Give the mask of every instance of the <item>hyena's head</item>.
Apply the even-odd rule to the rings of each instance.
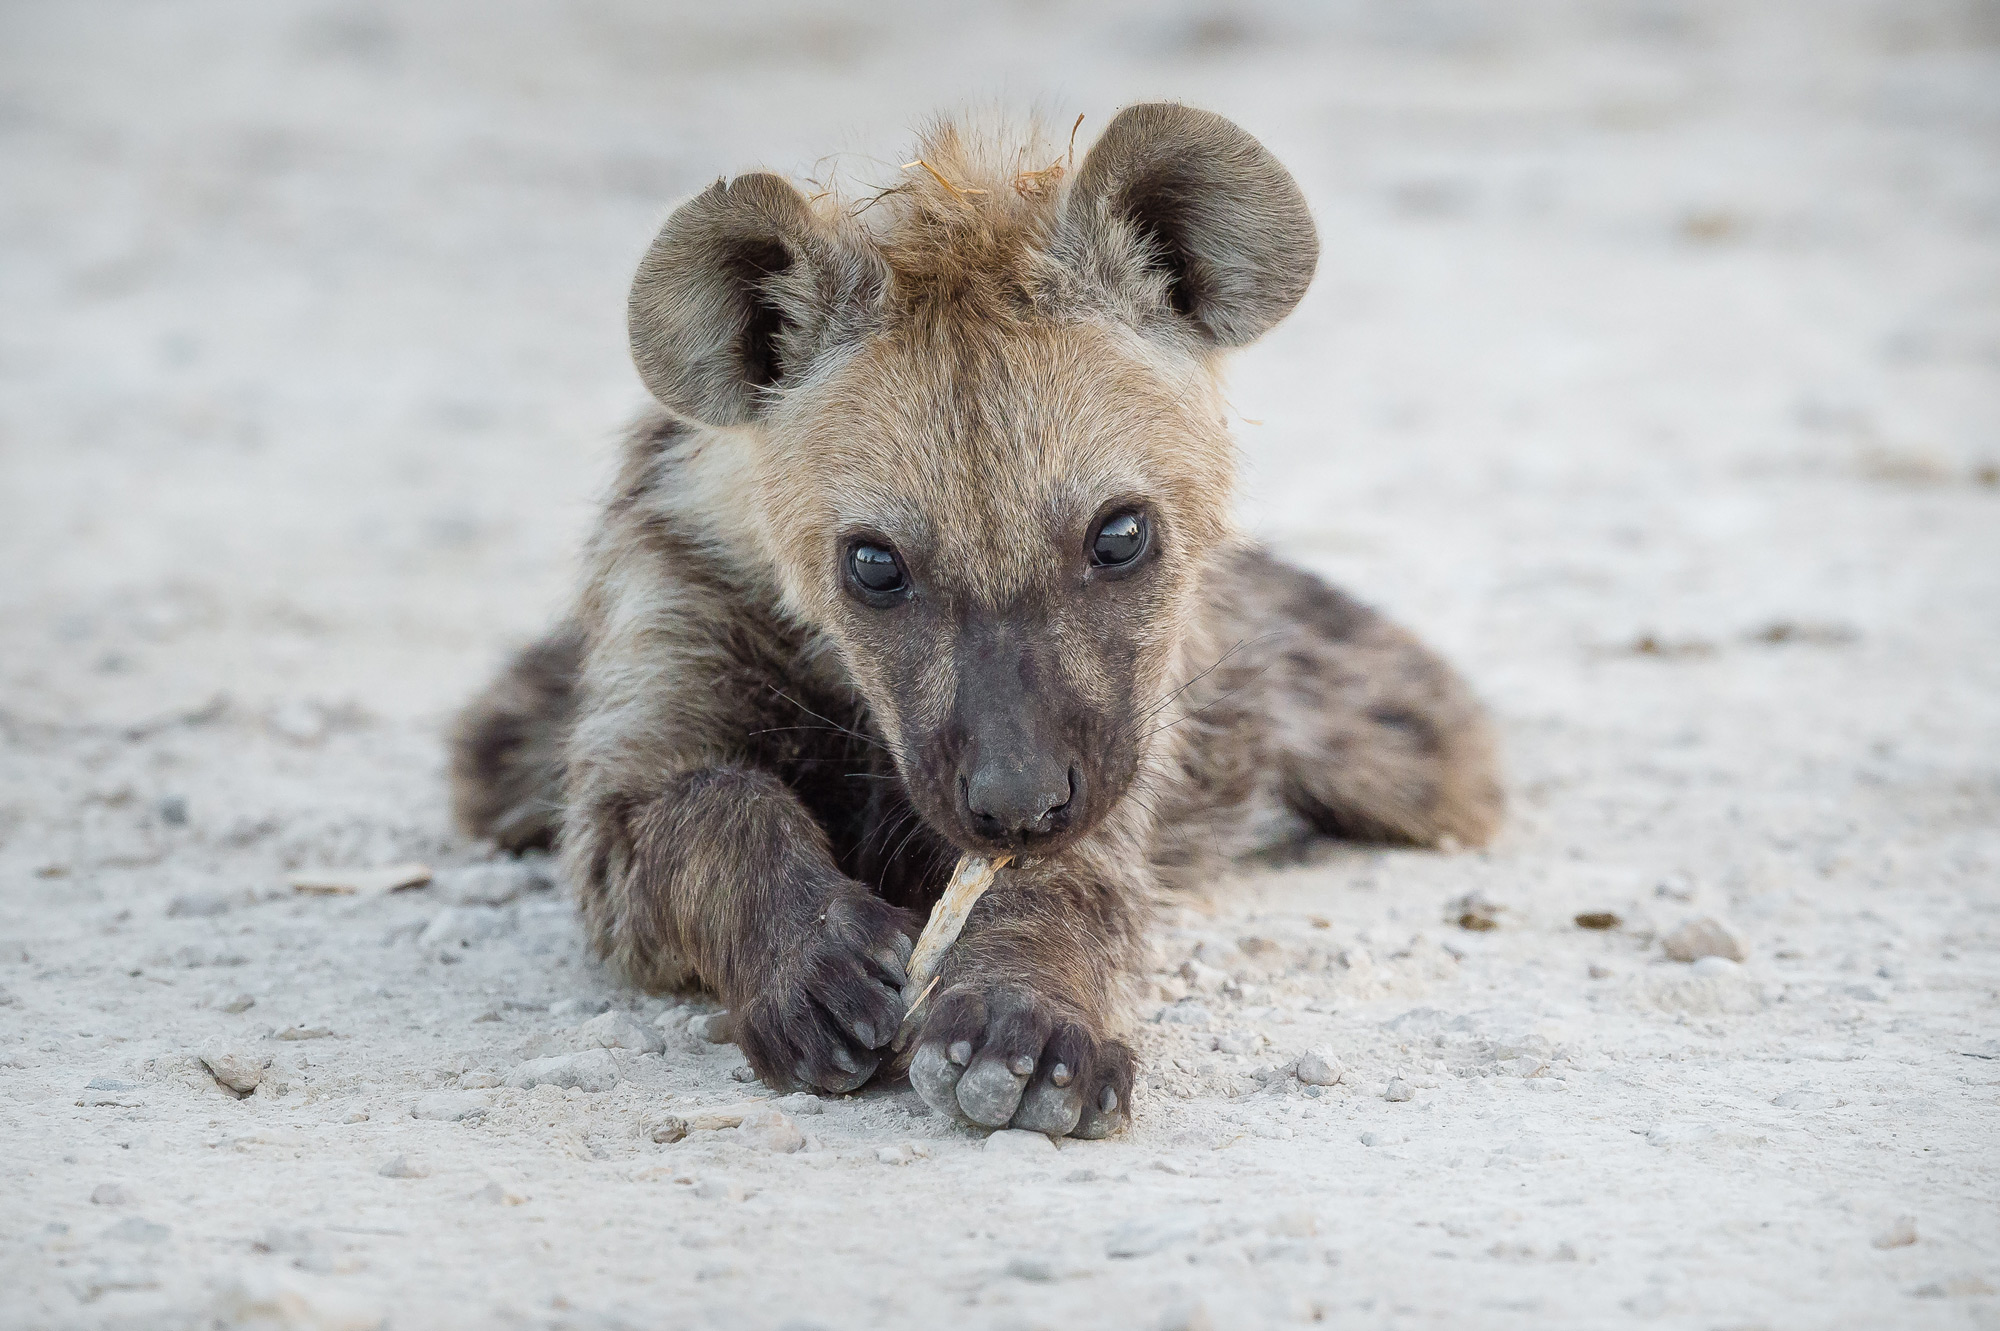
[[[935,829],[967,850],[1045,854],[1085,834],[1117,806],[1154,750],[1163,702],[1194,670],[1204,571],[1231,544],[1235,460],[1217,377],[1220,354],[1253,340],[1293,309],[1313,275],[1318,240],[1293,179],[1259,143],[1220,116],[1160,103],[1126,109],[1071,170],[1054,150],[941,128],[927,137],[903,187],[860,204],[814,203],[781,178],[759,173],[712,187],[672,215],[640,268],[630,307],[635,357],[652,392],[670,409],[719,429],[709,442],[742,458],[731,487],[754,495],[751,525],[791,612],[833,643],[891,745],[914,806]]]

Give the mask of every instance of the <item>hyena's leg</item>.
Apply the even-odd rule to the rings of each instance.
[[[1449,837],[1464,845],[1484,844],[1498,828],[1503,805],[1490,726],[1483,710],[1456,672],[1409,633],[1306,572],[1254,555],[1236,569],[1246,614],[1267,638],[1259,655],[1266,669],[1258,687],[1264,699],[1280,797],[1324,834],[1436,846]]]
[[[576,683],[583,650],[581,631],[566,624],[516,656],[499,677],[461,711],[449,736],[451,800],[455,820],[469,835],[488,837],[510,851],[551,848],[562,820],[563,747],[574,711]]]
[[[724,765],[682,772],[646,802],[604,797],[572,810],[564,831],[564,859],[600,953],[647,988],[672,988],[696,978],[718,993],[731,1008],[736,1040],[758,1074],[773,1086],[810,1085],[844,1093],[873,1076],[905,1013],[900,992],[910,948],[911,918],[838,871],[825,832],[789,788],[767,771]]]
[[[909,1070],[912,1085],[931,1107],[962,1122],[1092,1138],[1109,1135],[1124,1124],[1129,1110],[1134,1063],[1130,1049],[1108,1033],[1122,1013],[1122,980],[1132,972],[1139,941],[1141,888],[1118,884],[1077,855],[1003,870],[974,909],[948,958],[926,1007]]]

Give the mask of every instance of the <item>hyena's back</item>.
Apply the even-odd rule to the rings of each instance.
[[[552,848],[562,821],[565,744],[575,709],[575,691],[584,649],[583,632],[573,624],[567,624],[519,653],[500,676],[459,715],[449,741],[452,809],[458,823],[469,834],[489,838],[508,851]]]

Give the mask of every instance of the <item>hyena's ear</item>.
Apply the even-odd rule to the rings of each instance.
[[[883,285],[881,260],[864,246],[844,242],[792,184],[773,174],[758,173],[718,182],[677,209],[663,226],[638,269],[629,298],[628,321],[633,358],[647,387],[658,400],[675,411],[713,425],[743,424],[759,416],[775,390],[798,378],[828,345],[854,335]]]
[[[1315,270],[1319,242],[1305,200],[1289,173],[1256,139],[1219,115],[1170,103],[1132,105],[1117,115],[1085,157],[1069,193],[1064,220],[1084,264],[1146,318],[1166,309],[1201,340],[1218,348],[1246,345],[1285,317],[1304,295]]]

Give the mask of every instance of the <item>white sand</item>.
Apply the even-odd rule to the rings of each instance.
[[[1959,1327],[2000,1321],[2000,486],[2000,233],[2000,63],[1990,5],[1368,4],[1251,9],[869,6],[856,15],[637,4],[315,7],[201,3],[13,6],[0,20],[0,881],[0,1322],[10,1326],[935,1326],[1368,1326]],[[448,710],[559,607],[621,421],[640,400],[621,340],[625,281],[668,204],[718,174],[760,163],[805,172],[830,148],[894,157],[932,107],[994,93],[1103,122],[1121,101],[1173,95],[1238,117],[1292,165],[1319,213],[1326,257],[1305,307],[1237,370],[1251,522],[1272,544],[1399,614],[1463,661],[1502,720],[1516,811],[1491,853],[1453,857],[1350,849],[1218,887],[1162,932],[1162,992],[1198,947],[1208,1024],[1147,1024],[1137,1123],[1111,1143],[978,1142],[894,1090],[655,1145],[655,1122],[746,1098],[737,1052],[670,1029],[663,1050],[590,1055],[609,1092],[479,1087],[566,1043],[596,1003],[657,1017],[592,966],[553,893],[447,915],[436,887],[384,898],[290,896],[291,868],[478,860],[445,821],[439,732]],[[1725,918],[1749,944],[1744,966],[1666,962],[1657,936],[1698,914]],[[193,1060],[204,1049],[270,1069],[237,1101]],[[1348,1067],[1317,1099],[1281,1070],[1312,1045]],[[1448,903],[1475,891],[1504,907],[1493,932],[1462,931]],[[1619,912],[1621,931],[1575,929],[1582,910]]]

